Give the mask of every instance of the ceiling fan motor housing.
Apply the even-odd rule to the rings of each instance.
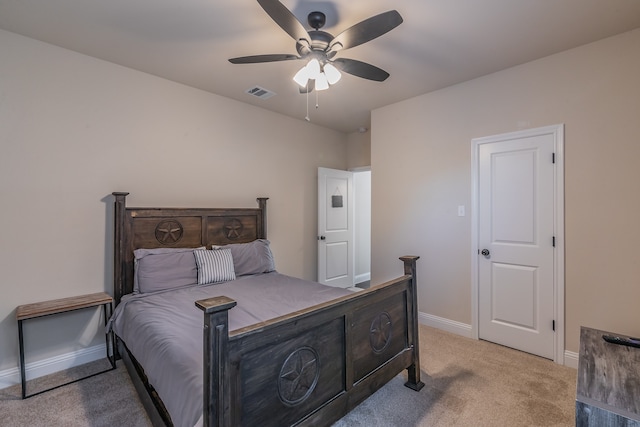
[[[329,48],[329,43],[333,40],[333,36],[327,32],[316,30],[310,31],[308,33],[311,39],[310,41],[310,45],[297,41],[296,48],[301,57],[307,55],[312,51],[325,51]]]

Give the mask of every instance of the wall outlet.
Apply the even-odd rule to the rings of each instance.
[[[459,205],[458,208],[458,216],[460,217],[464,217],[465,215],[465,206],[463,205]]]

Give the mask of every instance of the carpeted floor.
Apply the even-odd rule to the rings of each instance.
[[[397,377],[337,423],[333,427],[361,426],[365,427],[436,426],[512,427],[519,426],[575,426],[576,371],[535,356],[491,343],[469,339],[431,328],[420,326],[420,337],[422,376],[425,386],[419,394],[404,387],[404,374]]]
[[[538,357],[483,341],[472,340],[421,325],[420,337],[423,389],[417,392],[404,387],[404,374],[399,375],[337,423],[333,427],[361,426],[365,427],[488,426],[494,427],[507,426],[575,426],[575,405],[576,371]],[[20,385],[0,390],[0,426],[123,426],[142,427],[150,424],[124,366],[119,361],[118,369],[26,399],[20,400]],[[59,381],[64,374],[60,373],[41,381]],[[29,393],[44,385],[30,384]]]
[[[76,427],[121,426],[142,427],[151,426],[144,409],[138,398],[134,387],[122,362],[118,362],[117,369],[21,400],[21,389],[19,385],[0,390],[0,425],[10,427],[26,426],[41,427],[51,427],[55,426]],[[41,381],[37,380],[30,381],[27,389],[30,394],[74,378],[74,372],[61,372]]]

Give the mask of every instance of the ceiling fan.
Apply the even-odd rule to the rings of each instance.
[[[321,12],[311,12],[308,16],[308,23],[314,30],[307,31],[299,20],[279,0],[257,0],[260,5],[279,26],[296,41],[296,49],[299,55],[285,54],[270,54],[239,57],[228,59],[232,64],[244,64],[296,60],[304,60],[308,63],[294,76],[294,80],[300,85],[300,93],[308,93],[314,89],[323,91],[340,79],[340,71],[365,79],[382,82],[390,76],[387,72],[373,65],[353,59],[341,58],[333,59],[339,51],[357,46],[372,40],[392,30],[403,22],[401,15],[395,10],[390,11],[379,14],[358,23],[347,29],[335,37],[328,33],[320,30],[324,25],[327,17]]]

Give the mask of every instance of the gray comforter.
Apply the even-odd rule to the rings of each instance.
[[[197,300],[224,295],[237,301],[238,305],[229,311],[229,327],[231,331],[347,295],[349,291],[287,276],[274,272],[241,277],[233,281],[208,285],[196,285],[165,291],[125,296],[115,310],[109,325],[143,367],[150,383],[163,401],[176,427],[190,427],[202,423],[203,355],[203,312],[193,304]]]

